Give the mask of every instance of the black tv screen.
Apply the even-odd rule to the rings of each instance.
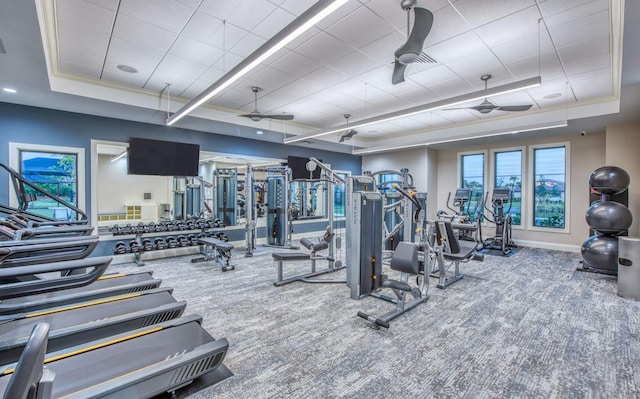
[[[307,162],[311,159],[302,157],[288,156],[287,162],[287,166],[291,169],[292,173],[292,179],[308,179],[310,178],[315,179],[319,179],[321,176],[321,170],[318,166],[312,174],[306,169]]]
[[[198,176],[198,171],[200,145],[130,137],[129,141],[128,158],[128,174],[141,175],[176,176]]]

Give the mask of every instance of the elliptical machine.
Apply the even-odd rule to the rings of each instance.
[[[437,215],[438,219],[447,221],[459,225],[470,225],[474,227],[473,229],[459,229],[456,236],[459,240],[480,242],[481,240],[476,233],[476,227],[481,221],[481,214],[477,211],[483,202],[482,194],[477,200],[474,208],[471,212],[471,208],[472,189],[468,188],[457,188],[454,194],[453,199],[452,206],[449,205],[451,200],[451,192],[449,192],[446,205],[453,213],[449,213],[444,210],[438,210]]]
[[[512,219],[510,213],[512,205],[512,191],[509,187],[495,188],[493,190],[491,201],[493,210],[487,207],[486,200],[488,197],[488,191],[485,200],[484,207],[492,217],[488,217],[486,214],[482,216],[490,222],[495,224],[495,236],[484,240],[482,245],[486,249],[493,249],[500,250],[505,255],[509,255],[517,246],[512,240]],[[508,202],[506,213],[504,208]]]

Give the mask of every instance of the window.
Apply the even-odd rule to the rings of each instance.
[[[81,209],[85,208],[84,198],[85,199],[83,182],[84,178],[84,149],[80,148],[50,146],[15,143],[9,143],[10,157],[10,165],[22,174],[24,178],[44,190]],[[28,211],[48,217],[61,220],[69,220],[77,218],[76,213],[47,196],[41,195],[33,189],[27,188],[27,194],[35,194],[36,200],[29,203]],[[10,200],[12,206],[17,206],[17,200],[12,186]]]
[[[485,153],[474,153],[472,154],[462,154],[460,157],[461,187],[465,188],[469,188],[472,190],[471,199],[469,202],[468,208],[471,213],[472,218],[476,218],[478,214],[473,214],[473,211],[482,212],[483,206],[480,202],[484,193],[485,167]]]
[[[512,198],[510,211],[509,213],[512,217],[512,225],[522,225],[522,150],[512,150],[510,151],[499,151],[494,153],[494,187],[509,187],[512,191]],[[505,213],[509,206],[505,204]]]
[[[567,173],[568,157],[567,144],[547,146],[532,146],[533,178],[533,227],[538,227],[568,230],[568,222],[565,217],[568,213],[568,177]]]
[[[334,195],[334,217],[345,217],[345,184],[340,184],[338,185],[333,185]],[[350,173],[342,172],[335,172],[338,176],[344,179],[351,174]]]

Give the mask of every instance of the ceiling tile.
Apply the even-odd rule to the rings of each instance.
[[[193,8],[186,5],[175,0],[137,0],[133,1],[121,1],[119,12],[139,19],[177,33],[181,31],[187,23],[189,19],[195,11]]]
[[[235,6],[230,15],[226,18],[229,23],[240,26],[249,31],[253,31],[263,19],[267,18],[268,20],[270,14],[276,9],[276,6],[265,0],[244,0],[240,1],[234,1]],[[277,18],[274,22],[278,21]]]
[[[209,39],[217,30],[222,28],[223,20],[210,15],[198,9],[189,21],[181,33],[181,35],[194,40],[206,43],[210,45],[222,48],[222,40],[215,42],[208,41]]]
[[[210,85],[214,83],[221,78],[224,74],[222,70],[218,68],[214,67],[209,67],[199,78],[199,80],[206,82]]]
[[[294,15],[280,8],[277,8],[267,16],[263,18],[261,22],[251,31],[262,38],[269,39],[274,36],[295,19]]]
[[[563,61],[566,70],[569,77],[580,74],[610,67],[610,57],[609,52],[597,55],[590,55],[565,59]]]
[[[446,64],[446,63],[487,49],[487,46],[478,37],[475,33],[470,31],[446,40],[434,45],[428,47],[424,50],[427,53],[438,61]]]
[[[589,3],[593,2],[595,0],[547,0],[543,2],[540,2],[540,7],[545,18],[560,13],[571,10]]]
[[[230,51],[239,56],[246,57],[253,53],[258,48],[265,43],[265,39],[251,33],[247,33],[236,45],[232,47]]]
[[[61,25],[72,24],[89,31],[98,32],[109,34],[112,28],[115,16],[115,10],[109,9],[81,0],[67,0],[60,2],[56,2],[56,16]]]
[[[472,92],[478,89],[472,85],[467,81],[463,79],[451,79],[453,80],[444,81],[435,83],[428,86],[429,90],[430,90],[438,95],[440,99],[444,98],[448,98]]]
[[[492,50],[503,63],[507,63],[528,57],[537,56],[540,52],[545,53],[553,50],[553,45],[547,33],[543,33],[540,37],[537,33],[529,35],[495,46],[492,46]]]
[[[273,68],[265,67],[250,78],[250,82],[254,85],[263,88],[266,92],[274,90],[281,87],[294,80],[295,78],[294,76],[286,72]]]
[[[595,0],[577,6],[552,15],[546,12],[545,3],[541,4],[541,8],[544,16],[546,24],[550,27],[552,27],[560,25],[592,15],[601,12],[609,10],[609,0]],[[559,3],[556,0],[555,3]]]
[[[141,46],[137,44],[128,42],[124,40],[116,38],[112,38],[106,60],[114,65],[123,64],[129,65],[140,69],[141,66],[156,68],[158,64],[162,59],[164,53],[150,48]]]
[[[586,101],[591,99],[609,97],[613,95],[612,78],[609,68],[604,68],[606,69],[596,70],[569,78],[574,92],[579,101]]]
[[[227,20],[236,7],[236,4],[241,1],[248,2],[252,0],[239,0],[235,1],[221,0],[203,0],[202,4],[200,5],[199,10],[204,12],[221,20]]]
[[[324,87],[329,87],[337,84],[349,79],[349,75],[348,75],[343,72],[327,67],[321,67],[304,76],[304,79],[309,81],[320,85]]]
[[[123,72],[119,70],[105,67],[105,69],[102,73],[102,80],[124,85],[125,86],[131,86],[139,88],[143,87],[149,75],[147,74],[142,74],[139,72],[134,74]]]
[[[213,82],[199,79],[194,81],[193,81],[191,85],[184,90],[178,93],[174,93],[174,89],[171,89],[172,96],[176,94],[184,98],[188,99],[192,99],[194,98],[206,89],[211,86],[212,83]]]
[[[604,11],[590,16],[569,22],[565,24],[549,28],[550,33],[557,47],[564,47],[576,43],[591,39],[600,36],[609,34],[610,30],[609,15],[608,11]]]
[[[207,65],[179,57],[171,54],[167,54],[159,65],[157,69],[167,70],[179,75],[182,75],[193,78],[198,78],[208,69]]]
[[[85,0],[88,2],[110,10],[116,10],[118,6],[118,4],[120,0]]]
[[[184,37],[179,37],[171,48],[168,54],[200,63],[206,65],[212,65],[218,61],[222,57],[223,53],[221,49],[206,44],[195,40]]]
[[[557,49],[563,61],[568,60],[576,59],[605,54],[610,52],[610,39],[609,35],[603,35],[593,39]]]
[[[564,76],[564,71],[560,62],[555,52],[551,51],[542,54],[539,56],[528,57],[505,64],[509,70],[516,76],[519,78],[531,77],[540,75],[543,81],[556,79]]]
[[[130,16],[124,14],[120,14],[117,19],[114,28],[113,37],[121,39],[130,43],[134,43],[140,46],[160,51],[166,52],[171,46],[174,41],[177,37],[176,33]]]
[[[352,46],[359,48],[393,32],[394,28],[366,7],[361,7],[343,19],[331,26],[326,31],[335,37]],[[370,28],[375,26],[375,30]]]
[[[360,48],[360,51],[366,54],[379,63],[388,64],[394,62],[394,52],[406,42],[406,36],[394,30],[393,32],[364,47]]]
[[[407,77],[423,86],[428,87],[438,82],[446,81],[458,78],[458,76],[450,70],[447,66],[443,65],[434,65],[433,67],[416,73],[409,74],[405,74]]]
[[[484,0],[480,2],[476,0],[457,0],[453,5],[472,26],[476,28],[488,23],[507,16],[529,7],[535,6],[534,0],[512,0],[508,1],[500,0]]]
[[[366,55],[358,51],[355,51],[329,64],[331,67],[344,73],[350,76],[357,76],[376,68],[380,65],[380,63],[370,58]]]
[[[538,23],[540,16],[537,7],[528,7],[528,8],[486,24],[474,30],[482,40],[489,46],[494,46],[498,45],[531,35],[538,37],[538,32],[544,30],[544,25]],[[535,42],[537,48],[537,39]]]
[[[295,51],[310,58],[315,60],[324,65],[332,62],[351,52],[352,48],[343,42],[324,32],[320,32],[315,36],[294,49]]]
[[[101,74],[101,67],[92,67],[80,64],[70,62],[62,61],[60,63],[60,70],[68,74],[75,74],[90,78],[99,79]]]
[[[59,27],[58,35],[63,39],[59,45],[59,57],[60,61],[65,61],[83,65],[94,68],[102,68],[104,60],[104,54],[107,48],[107,38],[99,33],[89,31],[69,25]]]
[[[451,6],[447,6],[440,9],[434,13],[434,20],[432,28],[425,42],[424,47],[428,47],[468,31],[471,29],[465,21]]]
[[[362,7],[362,3],[354,1],[349,1],[317,23],[316,26],[320,29],[325,30],[337,22],[342,20],[361,7]]]
[[[317,61],[292,51],[291,51],[274,61],[270,66],[295,75],[299,77],[306,75],[312,71],[321,67]]]
[[[317,0],[286,0],[281,3],[280,7],[293,14],[298,16],[315,4]]]
[[[170,71],[157,69],[149,79],[145,85],[145,88],[153,91],[160,92],[166,88],[167,84],[171,84],[171,92],[178,93],[183,91],[193,83],[196,79],[187,77]]]
[[[447,64],[450,69],[459,76],[463,77],[472,76],[479,76],[489,73],[498,76],[499,71],[504,71],[504,68],[501,63],[490,50],[484,50],[479,52],[460,58]]]

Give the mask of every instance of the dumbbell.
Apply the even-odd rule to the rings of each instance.
[[[113,251],[114,254],[123,254],[127,253],[127,248],[124,242],[122,241],[118,241],[115,246],[114,250]]]
[[[188,238],[183,235],[179,235],[177,241],[178,239],[178,244],[180,247],[184,247],[190,245]]]
[[[178,246],[178,242],[176,240],[173,236],[168,236],[166,239],[167,247],[170,248],[175,248]]]
[[[133,240],[129,242],[129,246],[130,252],[135,253],[140,252],[142,248],[141,248],[139,244],[136,240]]]
[[[117,235],[121,234],[121,228],[118,224],[114,224],[113,226],[109,228],[109,231],[112,232],[113,235]]]
[[[198,243],[199,237],[195,234],[191,234],[188,236],[189,244],[193,246],[198,245]]]
[[[228,237],[222,232],[216,232],[214,237],[222,241],[227,242],[228,242]]]
[[[167,245],[163,238],[159,237],[156,237],[154,241],[155,245],[155,249],[159,250],[166,249],[167,247]]]
[[[142,243],[142,247],[144,251],[150,251],[154,249],[154,245],[151,240],[152,239],[146,238],[144,238]]]

